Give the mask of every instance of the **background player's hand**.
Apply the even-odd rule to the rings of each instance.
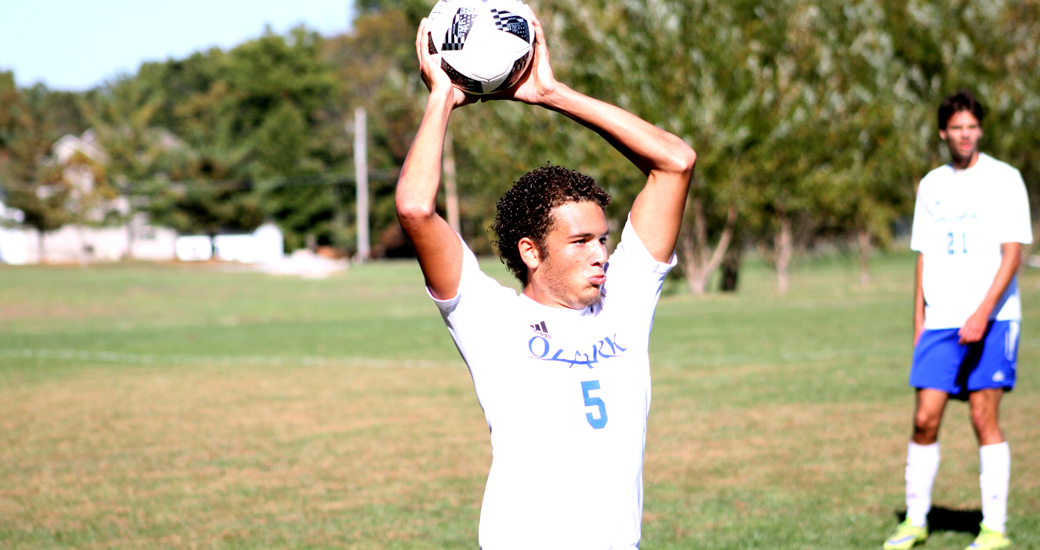
[[[541,104],[544,97],[556,90],[558,83],[554,76],[550,61],[543,29],[539,21],[528,5],[529,14],[535,38],[533,58],[530,66],[525,74],[517,84],[509,89],[490,96],[484,96],[483,100],[494,99],[511,99],[530,104]]]
[[[983,337],[988,325],[988,312],[976,311],[965,323],[958,332],[959,337],[959,343],[963,345],[980,341]]]
[[[453,107],[457,107],[475,102],[477,98],[466,94],[454,86],[447,74],[440,66],[440,54],[431,54],[430,43],[431,38],[427,29],[428,19],[424,17],[419,26],[416,41],[416,51],[420,66],[421,77],[431,94],[443,94]]]

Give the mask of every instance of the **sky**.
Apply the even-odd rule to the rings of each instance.
[[[325,36],[345,32],[352,17],[351,0],[0,0],[0,71],[14,71],[17,84],[25,87],[41,81],[50,89],[80,91],[94,87],[121,74],[135,74],[142,62],[184,58],[194,52],[216,46],[226,49],[261,35],[266,23],[277,33],[283,33],[301,23]]]

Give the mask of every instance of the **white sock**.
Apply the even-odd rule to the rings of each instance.
[[[1004,533],[1007,511],[1007,499],[1010,470],[1010,455],[1007,441],[997,444],[980,446],[980,482],[982,502],[983,523],[987,528]]]
[[[927,516],[931,506],[931,492],[940,461],[939,442],[928,445],[920,445],[911,441],[908,448],[907,465],[905,470],[907,515],[913,525],[921,527],[926,526]]]

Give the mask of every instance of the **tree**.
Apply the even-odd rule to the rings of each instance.
[[[56,123],[51,108],[55,99],[42,84],[21,91],[15,87],[13,72],[0,73],[0,144],[0,187],[5,205],[23,212],[22,224],[37,231],[41,260],[45,259],[44,233],[56,230],[75,219],[68,207],[74,189],[63,177],[62,168],[49,161],[48,154],[62,127]]]
[[[323,40],[314,32],[300,26],[283,36],[266,30],[261,37],[246,42],[227,52],[216,49],[193,55],[187,59],[143,66],[137,78],[152,121],[170,128],[187,146],[169,164],[168,178],[182,183],[166,186],[148,208],[153,217],[186,232],[250,231],[270,216],[281,225],[290,246],[301,246],[308,231],[334,217],[335,209],[327,189],[319,191],[302,185],[277,185],[289,178],[318,174],[343,165],[341,110],[333,105],[338,86],[332,66],[322,60]],[[309,216],[298,216],[297,207],[310,207]],[[315,195],[327,199],[315,202]],[[327,240],[338,240],[326,233]]]

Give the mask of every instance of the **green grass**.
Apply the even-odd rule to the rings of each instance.
[[[0,548],[473,548],[490,453],[487,431],[471,382],[412,262],[365,265],[324,281],[278,278],[209,266],[127,264],[78,267],[0,267]],[[658,309],[651,347],[654,382],[645,464],[645,517],[642,548],[769,549],[878,548],[903,511],[902,472],[914,398],[907,385],[913,260],[907,253],[876,258],[873,285],[861,289],[852,261],[840,257],[806,262],[792,274],[792,292],[778,296],[772,273],[757,262],[745,266],[739,295],[688,296],[671,284]],[[1002,425],[1011,443],[1013,465],[1009,531],[1018,548],[1040,548],[1040,369],[1040,272],[1026,271],[1020,276],[1025,308],[1018,386],[1002,403]],[[979,509],[977,451],[964,404],[950,405],[942,431],[943,459],[933,497],[936,506],[965,514]],[[934,533],[925,549],[962,549],[972,538],[964,524]],[[504,282],[509,280],[500,264],[490,260],[485,267]]]

